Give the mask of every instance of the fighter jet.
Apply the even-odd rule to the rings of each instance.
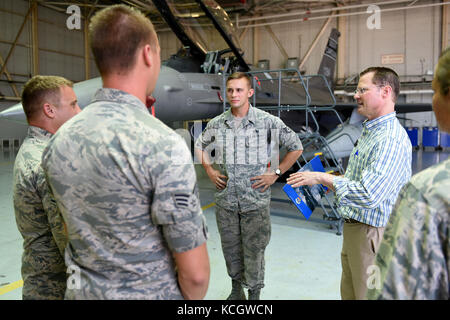
[[[348,156],[360,134],[362,120],[351,111],[356,109],[356,104],[337,104],[332,89],[332,78],[334,73],[339,33],[336,29],[332,29],[317,75],[313,76],[303,75],[297,69],[271,70],[256,70],[245,61],[244,54],[232,22],[226,12],[213,0],[167,0],[153,0],[154,5],[183,45],[183,49],[163,63],[153,96],[156,100],[148,105],[156,117],[169,125],[176,121],[199,120],[210,119],[227,109],[225,89],[226,76],[236,71],[248,72],[252,77],[255,93],[252,101],[253,105],[281,117],[286,124],[304,136],[310,136],[315,133],[325,136],[329,146],[325,153],[328,158],[335,153],[340,157]],[[94,94],[102,85],[101,77],[74,84],[74,90],[82,109],[91,101]],[[26,123],[22,105],[19,103],[0,113],[0,118]]]

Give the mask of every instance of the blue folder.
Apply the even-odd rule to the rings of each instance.
[[[287,195],[292,202],[296,207],[303,215],[307,220],[310,217],[315,207],[318,203],[319,199],[323,194],[324,189],[327,189],[321,185],[307,186],[303,186],[295,188],[288,184],[285,184],[282,189]],[[315,157],[303,166],[299,171],[318,171],[325,172],[324,168],[320,160],[319,156],[315,156]]]

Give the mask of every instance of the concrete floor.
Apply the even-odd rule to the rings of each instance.
[[[339,287],[341,270],[340,259],[340,254],[342,243],[342,236],[336,235],[336,230],[331,228],[328,224],[319,222],[322,216],[321,212],[314,212],[315,219],[307,221],[302,218],[292,205],[272,201],[272,233],[271,240],[266,250],[266,274],[265,281],[266,285],[261,294],[261,299],[286,300],[317,300],[340,299]],[[12,171],[16,150],[8,151],[0,149],[0,277],[0,300],[14,300],[21,299],[21,276],[20,272],[22,248],[22,238],[16,227],[12,203]],[[205,299],[223,300],[227,297],[231,288],[231,282],[228,277],[220,243],[215,217],[213,201],[214,189],[200,166],[196,165],[198,176],[201,202],[204,209],[209,231],[209,238],[207,243],[211,267],[210,285]],[[429,166],[447,159],[449,152],[420,151],[413,152],[413,174]],[[281,183],[277,183],[272,189],[275,197],[282,197]]]

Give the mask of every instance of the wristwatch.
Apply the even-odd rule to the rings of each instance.
[[[275,174],[279,177],[281,177],[282,174],[280,169],[279,168],[275,170]]]

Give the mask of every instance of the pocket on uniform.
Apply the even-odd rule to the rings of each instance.
[[[368,241],[370,252],[375,255],[376,255],[378,239],[378,235],[377,228],[369,226],[366,226],[366,236]]]

